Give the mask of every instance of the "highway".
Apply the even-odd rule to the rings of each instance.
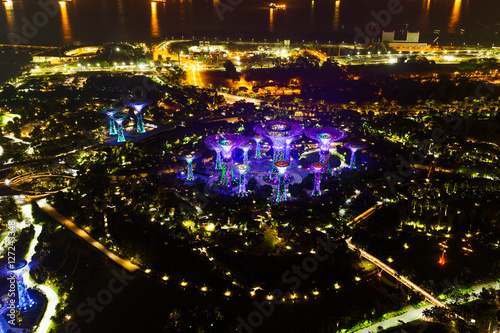
[[[169,46],[173,43],[178,43],[190,41],[191,40],[173,40],[171,41],[167,41],[160,43],[154,51],[154,59],[157,59],[158,55],[160,55],[165,58],[168,57],[172,59],[172,60],[179,59],[180,65],[185,68],[187,76],[186,80],[188,84],[199,87],[200,88],[204,88],[204,85],[200,75],[198,62],[195,60],[187,59],[178,54],[170,53]]]

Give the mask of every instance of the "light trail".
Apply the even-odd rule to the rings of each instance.
[[[409,288],[421,294],[431,303],[439,307],[448,308],[445,304],[441,302],[437,299],[414,283],[407,279],[406,277],[402,276],[396,271],[377,258],[356,246],[351,243],[351,239],[347,239],[346,242],[349,248],[353,251],[358,251],[362,257],[368,260],[386,272],[405,285]]]
[[[374,215],[372,214],[383,206],[382,204],[377,204],[361,214],[346,224],[348,225],[348,226],[352,224],[356,225],[364,221],[372,215]]]

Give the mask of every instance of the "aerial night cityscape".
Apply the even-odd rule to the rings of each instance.
[[[500,2],[492,0],[277,0],[270,2],[253,0],[2,0],[0,7],[0,323],[0,333],[176,333],[365,333],[376,332],[407,333],[500,332]]]

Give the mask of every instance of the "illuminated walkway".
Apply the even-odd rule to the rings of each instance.
[[[37,201],[41,209],[78,236],[97,249],[104,254],[109,258],[130,272],[134,272],[140,268],[128,260],[119,257],[110,251],[100,243],[94,239],[87,233],[61,214],[51,206],[47,204],[46,199]]]
[[[346,224],[349,226],[352,225],[356,226],[358,224],[364,221],[370,217],[372,214],[383,206],[382,204],[377,204],[361,214]]]
[[[32,289],[36,289],[43,293],[47,299],[47,306],[42,318],[39,323],[37,329],[33,332],[38,333],[45,333],[48,331],[51,324],[51,318],[56,312],[56,307],[59,301],[57,294],[54,290],[49,287],[45,285],[36,283],[31,280],[29,274],[29,270],[26,270],[24,274],[24,280],[28,288]],[[33,225],[35,229],[35,234],[32,241],[26,257],[27,262],[31,262],[32,258],[35,253],[35,248],[38,243],[38,237],[42,230],[42,226],[38,225]]]
[[[385,329],[401,325],[401,321],[405,323],[410,323],[410,322],[422,319],[424,310],[429,309],[433,307],[432,303],[431,305],[426,306],[419,309],[416,309],[412,307],[408,307],[408,312],[399,316],[394,317],[374,324],[373,325],[357,331],[355,332],[360,333],[364,333],[377,332],[380,325]],[[500,283],[493,281],[485,282],[474,286],[473,293],[479,294],[482,290],[484,288],[488,289],[491,288],[498,290],[500,287]],[[413,326],[422,331],[428,325],[425,323],[421,323],[420,327],[416,325]],[[463,303],[468,303],[478,299],[480,297],[471,297],[468,301]]]
[[[409,288],[421,294],[429,301],[436,306],[443,307],[447,308],[447,306],[417,285],[398,273],[393,269],[382,261],[356,246],[351,243],[350,239],[346,240],[349,249],[350,249],[361,254],[362,257],[368,260],[392,276],[397,280],[405,285]]]

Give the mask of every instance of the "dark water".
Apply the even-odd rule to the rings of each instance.
[[[353,41],[355,26],[363,28],[374,18],[369,14],[373,10],[378,11],[387,8],[388,0],[271,0],[288,5],[286,10],[272,10],[268,8],[269,0],[168,0],[164,3],[152,3],[147,0],[77,0],[65,3],[58,3],[53,0],[39,0],[55,4],[56,14],[46,20],[38,0],[14,0],[0,4],[0,43],[10,43],[20,38],[25,43],[37,45],[63,45],[74,41],[91,42],[118,41],[151,41],[178,36],[190,37],[249,38],[263,39],[288,37],[294,39],[312,38]],[[493,0],[401,0],[402,12],[391,17],[384,29],[400,31],[408,22],[408,30],[422,32],[424,41],[436,37],[431,33],[438,28],[442,34],[456,33],[463,29],[468,33],[473,32],[479,36],[489,33],[495,28],[486,29],[477,22],[499,23],[500,2]],[[34,33],[23,34],[23,25],[34,22],[34,16],[38,18],[39,26]],[[231,8],[219,16],[214,6],[227,6],[229,1],[240,4]]]

